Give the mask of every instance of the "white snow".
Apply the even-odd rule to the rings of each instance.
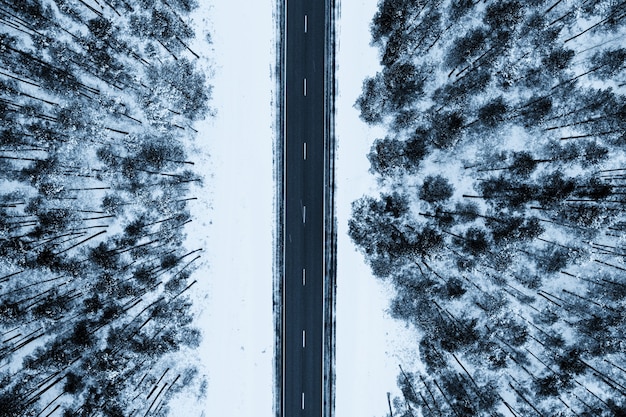
[[[418,354],[411,346],[410,339],[416,336],[401,323],[390,318],[386,311],[393,293],[391,288],[373,277],[361,254],[357,252],[347,233],[351,209],[351,202],[365,194],[376,195],[374,177],[368,173],[369,163],[366,157],[373,141],[384,134],[383,130],[371,128],[359,119],[354,103],[360,93],[363,81],[366,77],[374,75],[380,68],[376,49],[369,45],[370,39],[369,27],[377,6],[376,0],[341,1],[341,10],[337,25],[339,45],[337,56],[337,74],[339,94],[337,100],[336,127],[337,143],[336,180],[337,184],[336,195],[338,230],[338,245],[336,355],[336,417],[373,416],[383,416],[388,415],[387,392],[391,392],[392,397],[400,395],[396,381],[400,364],[405,369],[413,369],[414,361],[418,360]]]
[[[203,331],[203,341],[199,349],[202,371],[208,378],[206,397],[199,400],[183,396],[171,402],[171,416],[202,416],[265,417],[273,416],[273,335],[272,287],[274,200],[273,167],[273,113],[272,100],[275,82],[272,71],[275,59],[274,46],[273,0],[246,1],[231,0],[226,1],[200,1],[200,7],[193,15],[198,40],[192,48],[202,56],[203,65],[214,73],[210,81],[213,86],[211,105],[217,114],[194,127],[199,131],[196,153],[191,155],[198,169],[205,174],[205,187],[192,193],[199,199],[190,205],[194,219],[187,231],[189,235],[188,248],[204,247],[204,266],[192,276],[199,281],[195,291],[194,304],[200,311],[196,324]],[[212,44],[205,41],[209,32]]]

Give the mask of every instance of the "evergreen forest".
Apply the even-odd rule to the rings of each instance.
[[[184,356],[200,344],[200,332],[192,324],[190,289],[196,282],[193,276],[202,248],[185,248],[185,226],[192,221],[188,208],[191,186],[202,181],[187,153],[196,135],[193,124],[207,115],[211,88],[190,45],[195,36],[188,14],[197,6],[196,0],[0,0],[0,416],[92,416],[127,417],[168,416],[168,401],[187,387],[201,392],[203,379],[193,361]]]
[[[366,195],[354,202],[348,231],[376,276],[396,289],[389,311],[415,331],[414,345],[422,367],[399,366],[397,379],[400,394],[389,401],[389,417],[542,416],[626,416],[626,2],[616,0],[382,0],[371,24],[371,42],[378,50],[382,69],[365,80],[356,105],[364,122],[383,127],[385,134],[373,143],[368,158],[377,181],[377,195]]]

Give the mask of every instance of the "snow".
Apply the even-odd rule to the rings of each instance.
[[[199,349],[200,362],[208,381],[206,396],[200,400],[183,396],[172,401],[170,414],[174,416],[209,416],[266,417],[273,416],[273,346],[272,286],[274,203],[273,164],[273,109],[271,105],[275,82],[272,71],[275,57],[274,44],[273,0],[247,1],[225,1],[200,1],[200,8],[193,14],[197,39],[192,48],[202,56],[203,65],[213,74],[209,81],[213,86],[211,103],[216,115],[195,126],[199,132],[197,141],[198,149],[191,156],[205,177],[205,187],[192,193],[199,199],[190,203],[194,220],[188,229],[188,248],[203,247],[205,251],[203,267],[192,275],[197,281],[194,304],[200,311],[196,323],[202,330],[203,341]],[[207,42],[207,32],[213,44]]]
[[[366,156],[374,140],[384,134],[382,129],[371,128],[359,119],[359,113],[354,104],[361,90],[363,80],[369,76],[373,76],[379,69],[377,50],[369,44],[370,40],[369,25],[377,7],[376,0],[356,1],[343,1],[337,26],[338,34],[337,70],[338,90],[336,121],[337,149],[336,174],[336,205],[338,228],[338,245],[336,355],[336,417],[371,416],[384,416],[388,413],[387,392],[391,392],[392,397],[400,395],[396,382],[400,364],[406,369],[415,369],[413,361],[418,360],[418,352],[409,348],[414,333],[403,324],[392,319],[386,311],[393,293],[391,287],[372,277],[369,266],[365,265],[363,255],[358,252],[348,236],[348,223],[351,213],[351,202],[365,194],[377,195],[375,179],[368,171],[369,163]]]

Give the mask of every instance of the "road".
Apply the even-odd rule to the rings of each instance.
[[[323,409],[324,267],[325,131],[325,78],[326,6],[325,1],[303,0],[286,0],[286,30],[284,78],[285,85],[284,124],[284,190],[285,194],[284,223],[284,249],[282,351],[282,390],[281,417],[301,416],[322,417]]]

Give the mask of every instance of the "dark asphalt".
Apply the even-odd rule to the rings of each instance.
[[[324,1],[300,0],[286,0],[285,114],[284,182],[286,199],[285,203],[283,301],[283,346],[282,417],[306,416],[311,417],[322,417],[323,345],[324,244],[324,214],[325,94],[325,47],[326,7]]]

